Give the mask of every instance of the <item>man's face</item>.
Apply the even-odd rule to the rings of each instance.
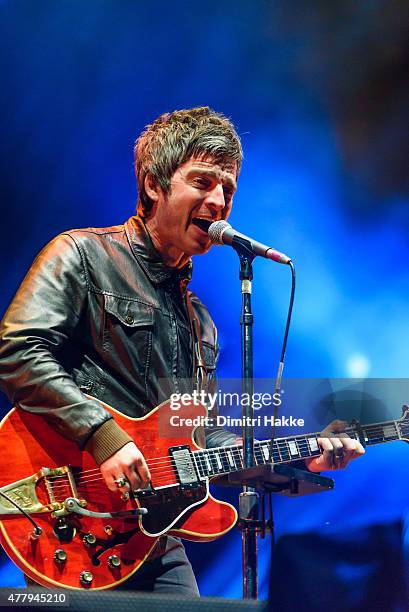
[[[231,210],[233,196],[236,189],[236,163],[220,165],[212,161],[207,161],[196,159],[192,159],[179,166],[172,177],[170,193],[166,194],[157,187],[157,204],[154,216],[149,221],[148,226],[156,247],[164,256],[166,261],[171,265],[173,260],[178,261],[178,253],[188,256],[205,253],[210,249],[211,243],[207,233],[192,223],[195,218],[205,219],[213,222],[222,219],[227,219]]]

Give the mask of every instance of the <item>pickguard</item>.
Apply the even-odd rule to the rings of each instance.
[[[140,523],[141,529],[146,535],[155,536],[160,535],[175,525],[180,527],[190,514],[189,508],[195,509],[208,499],[208,483],[205,481],[194,487],[183,489],[179,486],[173,486],[163,489],[155,490],[154,494],[141,498],[139,502],[141,506],[147,508],[148,513],[140,518]]]

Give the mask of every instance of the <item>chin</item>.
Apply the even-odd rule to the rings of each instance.
[[[202,241],[197,240],[189,240],[185,247],[186,248],[181,247],[186,254],[191,256],[196,255],[207,253],[210,249],[212,244],[208,238]]]
[[[193,255],[198,255],[207,253],[210,249],[212,245],[210,244],[207,244],[203,245],[199,245],[194,248],[190,254]]]

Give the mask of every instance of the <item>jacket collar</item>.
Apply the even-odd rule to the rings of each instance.
[[[178,280],[179,282],[183,280],[186,284],[190,282],[192,275],[192,271],[193,265],[190,259],[182,269],[174,269],[165,265],[161,255],[155,248],[149,235],[143,220],[137,216],[133,216],[128,219],[125,224],[126,231],[133,253],[151,281],[155,283],[161,283],[170,279]]]

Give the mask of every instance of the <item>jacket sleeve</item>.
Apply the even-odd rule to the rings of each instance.
[[[81,391],[58,360],[58,354],[74,335],[87,300],[88,292],[86,274],[78,247],[70,234],[62,234],[49,243],[37,257],[7,311],[0,325],[0,384],[13,404],[21,409],[42,416],[63,436],[76,442],[81,449],[94,437],[89,449],[99,463],[131,440],[116,424],[109,413],[95,400],[90,400]],[[101,444],[106,448],[101,454]],[[97,443],[97,438],[101,438],[101,443]]]

